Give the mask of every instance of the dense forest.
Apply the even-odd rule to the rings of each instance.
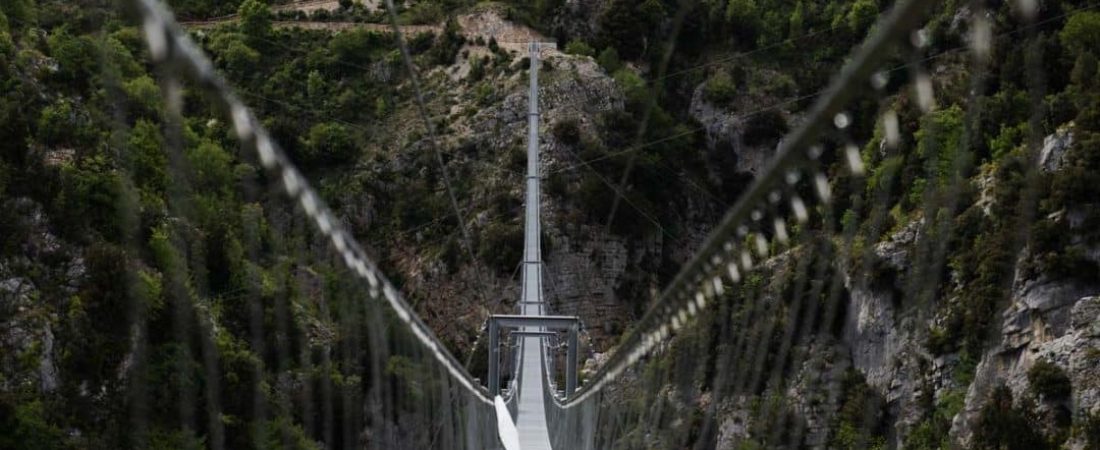
[[[369,347],[367,334],[342,332],[370,314],[355,308],[356,286],[340,284],[341,266],[283,199],[253,157],[244,153],[228,120],[197,88],[151,63],[141,29],[110,0],[4,0],[0,5],[0,287],[0,449],[208,448],[216,432],[227,448],[343,448],[367,438],[331,435],[325,426],[365,414],[346,402],[308,417],[300,393],[330,389],[347,398],[366,396],[372,381],[357,378],[368,358],[335,357],[347,348]],[[478,341],[481,310],[506,311],[498,301],[522,254],[522,141],[491,145],[468,136],[468,124],[521,89],[529,60],[492,39],[464,34],[457,17],[487,7],[554,40],[569,58],[593,60],[622,103],[589,122],[567,117],[547,125],[548,137],[596,170],[550,172],[544,181],[560,230],[604,229],[615,239],[641,241],[662,236],[657,262],[632,267],[642,273],[613,287],[634,318],[649,304],[648,290],[672,279],[703,224],[716,220],[753,179],[733,150],[736,146],[774,148],[892,2],[885,0],[613,0],[573,3],[549,0],[481,4],[462,0],[397,1],[399,23],[436,26],[435,31],[404,36],[428,94],[428,118],[417,112],[418,95],[393,34],[366,28],[337,31],[276,25],[281,21],[342,21],[387,24],[386,14],[351,0],[321,14],[278,11],[262,0],[170,0],[181,21],[233,16],[222,25],[192,30],[192,36],[358,240],[363,243],[460,360],[485,358]],[[924,54],[936,63],[936,110],[928,115],[905,93],[885,97],[870,88],[852,103],[849,134],[824,143],[832,150],[850,140],[861,144],[868,196],[889,185],[884,202],[843,207],[837,225],[861,230],[857,245],[872,245],[919,220],[948,221],[943,286],[920,287],[934,303],[920,343],[931,357],[956,357],[955,385],[926,402],[919,421],[908,427],[903,448],[949,448],[953,419],[965,406],[966,388],[997,332],[1016,271],[1033,278],[1097,281],[1100,269],[1095,247],[1100,239],[1100,12],[1086,1],[1042,1],[1035,18],[1022,23],[1015,2],[983,2],[996,32],[982,86],[971,88],[963,1],[941,2],[925,29]],[[1027,403],[1064,404],[1075,388],[1064,368],[1044,360],[1026,373],[1036,401],[1001,388],[984,404],[970,444],[974,448],[1061,448],[1070,440],[1100,449],[1100,411],[1082,414]],[[467,288],[461,304],[441,305],[436,297],[412,288],[427,273],[442,278],[492,280],[492,288]],[[746,114],[736,142],[713,135],[691,109],[701,101],[719,110]],[[865,398],[879,395],[854,371],[844,381],[852,403],[836,416],[838,430],[862,418]],[[1058,170],[1029,171],[1031,153],[1053,135],[1072,133]],[[873,117],[886,107],[898,111],[901,143],[893,153],[879,150],[886,131]],[[929,197],[961,168],[963,183],[950,205],[928,212]],[[213,378],[221,381],[220,416],[211,421],[201,417]],[[617,179],[627,169],[633,174],[623,192],[610,194],[601,178]],[[874,206],[888,209],[887,224],[857,223]],[[911,82],[912,71],[890,70],[885,81],[892,89]],[[411,363],[389,358],[387,377],[418,371]],[[442,180],[447,169],[462,210],[456,218]],[[829,448],[857,448],[867,443],[836,434]],[[1034,224],[1018,221],[1024,199],[1036,205]],[[903,287],[897,272],[876,262],[876,275]],[[874,431],[880,449],[893,434],[886,423]],[[913,56],[898,52],[886,67],[905,67]],[[409,446],[428,445],[408,424]],[[619,194],[629,202],[607,217]],[[546,62],[548,80],[565,75]],[[630,326],[607,329],[610,341]],[[469,367],[479,377],[485,368],[477,361]],[[560,249],[547,237],[548,255]]]

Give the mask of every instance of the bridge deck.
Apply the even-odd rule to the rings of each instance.
[[[528,121],[529,127],[527,156],[528,160],[526,181],[524,261],[533,262],[523,265],[521,313],[525,315],[537,315],[545,312],[541,286],[541,267],[539,202],[540,198],[538,136],[539,117],[538,110],[538,43],[532,43],[529,49],[531,54]],[[522,339],[518,410],[516,423],[522,450],[551,450],[546,418],[546,411],[544,401],[544,380],[542,370],[542,338],[530,336]],[[541,331],[535,328],[524,331]]]

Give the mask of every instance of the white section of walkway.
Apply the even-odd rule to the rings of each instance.
[[[513,421],[508,407],[500,395],[494,397],[494,402],[497,418],[498,433],[505,450],[520,450],[520,443],[516,426]]]
[[[521,313],[525,315],[537,315],[545,313],[542,302],[540,231],[539,203],[540,197],[538,135],[539,118],[538,105],[538,62],[539,43],[533,43],[529,45],[530,61],[529,111],[528,116],[529,132],[528,136],[525,214],[525,241],[523,271]],[[542,366],[542,346],[540,337],[523,337],[522,342],[518,408],[516,425],[519,433],[520,446],[524,450],[551,450],[546,420]]]

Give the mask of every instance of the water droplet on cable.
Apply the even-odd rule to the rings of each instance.
[[[152,16],[147,16],[143,23],[143,28],[152,58],[155,62],[162,62],[167,58],[168,52],[168,40],[166,32],[161,23]]]
[[[830,203],[831,195],[827,178],[823,173],[819,172],[815,174],[814,181],[815,190],[822,203]]]
[[[1038,0],[1018,0],[1016,1],[1020,16],[1029,21],[1033,21],[1037,14],[1039,6]]]
[[[796,219],[799,223],[805,223],[808,219],[808,212],[806,207],[802,199],[798,196],[794,196],[791,200],[791,208],[795,215]]]
[[[862,176],[864,173],[864,165],[858,148],[853,144],[848,144],[846,147],[846,153],[849,166],[852,173],[857,176]]]
[[[988,60],[991,52],[992,44],[992,25],[989,19],[983,16],[979,16],[973,22],[971,31],[970,42],[972,50],[977,58],[982,61]]]
[[[935,107],[935,103],[934,92],[932,82],[930,77],[927,73],[921,72],[917,77],[914,83],[914,88],[916,92],[917,102],[922,112],[927,113],[932,111]]]
[[[834,116],[834,125],[839,129],[846,129],[850,124],[850,118],[848,114],[844,112],[840,112]]]
[[[774,227],[776,238],[783,244],[787,244],[789,240],[789,236],[786,230],[785,222],[782,218],[777,218],[774,222]]]
[[[807,150],[807,154],[810,159],[815,160],[821,156],[823,152],[823,147],[820,145],[813,145]]]
[[[755,241],[757,253],[761,258],[767,257],[768,253],[768,247],[766,239],[760,234],[755,234]]]
[[[730,262],[727,267],[728,274],[730,279],[732,283],[737,283],[741,280],[740,272],[736,263],[734,262]]]
[[[878,90],[882,90],[887,86],[889,79],[888,73],[885,71],[877,71],[872,75],[871,80],[871,84],[874,89]]]
[[[910,36],[910,41],[914,48],[922,48],[926,47],[929,43],[929,33],[927,29],[921,27],[921,29],[913,31]]]
[[[900,129],[898,117],[895,110],[891,109],[884,114],[883,123],[885,133],[886,143],[890,148],[896,149],[900,142]]]

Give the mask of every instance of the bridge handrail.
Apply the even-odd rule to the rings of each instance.
[[[366,281],[370,287],[368,294],[374,298],[383,298],[392,308],[398,318],[407,325],[414,336],[448,372],[453,378],[479,401],[491,407],[495,402],[486,389],[478,383],[437,338],[431,330],[418,316],[354,238],[350,235],[324,202],[248,108],[233,91],[199,47],[194,44],[182,27],[160,0],[131,0],[125,4],[130,14],[140,21],[153,62],[171,68],[189,78],[219,107],[226,111],[244,148],[255,154],[256,159],[289,198],[299,204],[308,217],[311,225],[327,239],[351,271]]]
[[[734,250],[740,247],[734,232],[750,219],[753,212],[781,183],[788,172],[808,164],[813,158],[805,151],[810,147],[859,89],[866,85],[880,63],[884,61],[895,44],[919,26],[934,0],[906,0],[897,3],[891,11],[876,23],[875,30],[833,80],[814,105],[802,124],[784,137],[768,167],[726,213],[717,227],[710,233],[702,246],[662,292],[658,300],[645,314],[631,333],[623,338],[618,350],[614,353],[589,382],[561,404],[562,408],[572,408],[598,392],[666,338],[670,327],[681,315],[698,312],[714,294],[723,267],[735,258]]]

